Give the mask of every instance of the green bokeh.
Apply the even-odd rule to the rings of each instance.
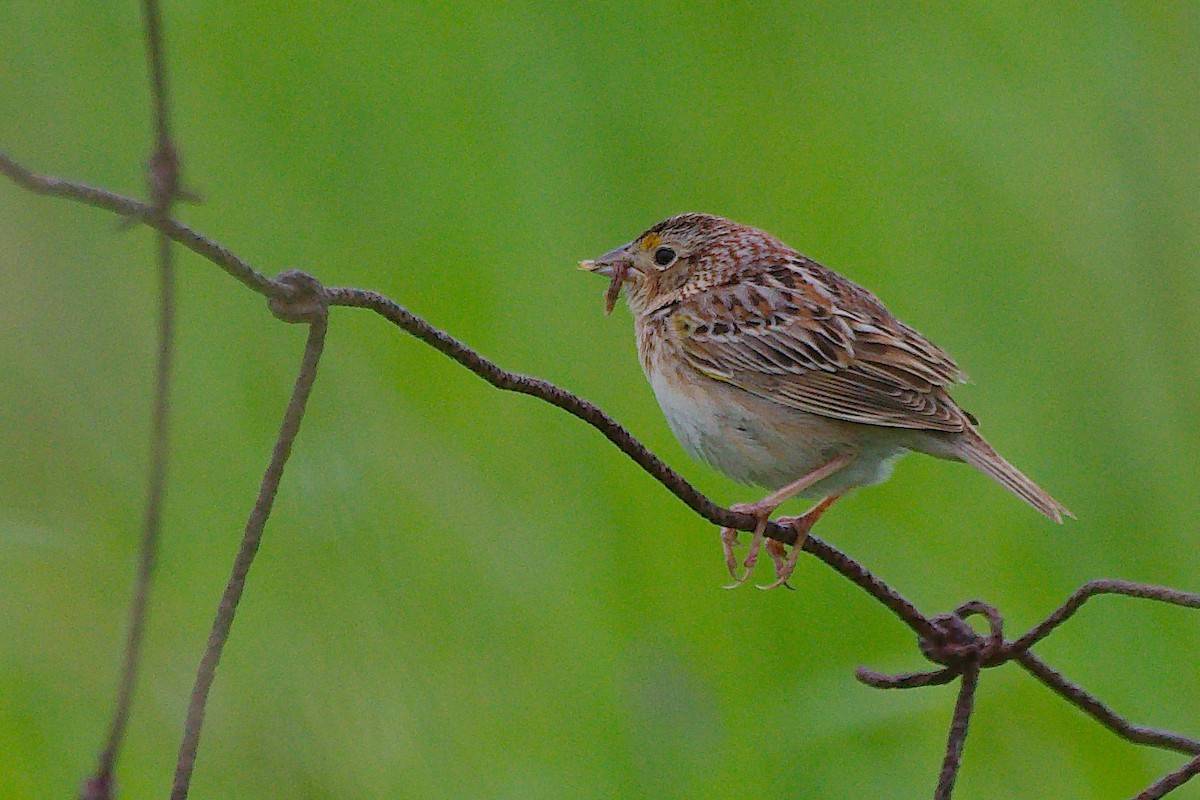
[[[573,262],[619,244],[667,214],[702,209],[758,225],[876,291],[896,313],[951,351],[978,382],[957,392],[998,447],[1080,516],[1059,529],[968,468],[913,456],[891,482],[838,505],[818,528],[933,613],[978,596],[1000,605],[1016,631],[1090,577],[1124,577],[1196,589],[1200,357],[1200,6],[1194,3],[897,5],[561,4],[168,3],[165,12],[177,136],[189,183],[206,201],[179,214],[271,274],[290,267],[390,295],[510,368],[545,377],[599,403],[720,502],[754,496],[688,458],[670,436],[636,362],[628,312],[601,316],[603,281],[576,273]],[[880,694],[852,680],[856,663],[903,671],[920,666],[909,634],[870,600],[815,561],[803,561],[792,592],[727,591],[715,533],[588,427],[537,401],[500,393],[365,312],[335,312],[320,378],[211,698],[194,798],[929,797],[954,690]],[[110,709],[144,490],[156,305],[152,238],[94,210],[29,195],[0,182],[0,767],[0,798],[69,798],[93,762]],[[275,322],[260,299],[196,256],[180,255],[180,334],[170,491],[143,676],[120,778],[127,798],[165,796],[195,665],[298,364],[303,331]],[[0,148],[36,168],[139,194],[151,135],[137,4],[10,2],[0,3]],[[1011,668],[985,675],[960,782],[962,798],[1129,797],[1181,760],[1122,742]],[[1137,721],[1200,733],[1200,624],[1193,613],[1104,598],[1039,652]]]

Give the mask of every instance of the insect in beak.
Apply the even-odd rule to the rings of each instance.
[[[627,279],[630,266],[624,246],[613,250],[594,260],[581,261],[578,266],[582,270],[592,272],[610,278],[610,283],[605,293],[605,315],[610,315],[616,303],[622,286]]]
[[[610,283],[605,293],[605,316],[611,315],[619,295],[622,286],[625,280],[628,267],[625,263],[616,263],[612,269],[612,275]]]

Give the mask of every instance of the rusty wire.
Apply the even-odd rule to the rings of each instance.
[[[109,800],[115,792],[114,773],[131,715],[149,610],[150,592],[158,554],[168,477],[170,442],[170,398],[175,348],[176,310],[173,241],[161,230],[155,235],[159,276],[159,313],[154,397],[151,414],[151,434],[149,466],[141,536],[128,615],[128,626],[112,717],[94,772],[81,786],[80,800]],[[154,147],[148,163],[147,182],[151,205],[145,214],[164,219],[170,217],[176,200],[183,194],[180,187],[180,163],[172,138],[160,8],[157,0],[143,0],[142,7],[148,66],[153,102]]]
[[[117,695],[117,708],[96,772],[83,784],[85,800],[106,800],[112,796],[114,766],[128,720],[159,532],[159,517],[165,492],[173,318],[171,241],[191,250],[268,299],[271,311],[283,321],[308,325],[308,340],[288,407],[197,672],[172,787],[172,800],[186,799],[199,743],[207,697],[294,441],[299,430],[320,359],[331,306],[370,310],[500,389],[530,395],[566,411],[596,429],[659,483],[709,523],[753,531],[756,518],[717,505],[638,441],[629,431],[591,402],[542,379],[510,372],[380,293],[356,288],[328,288],[311,275],[293,270],[271,279],[217,242],[173,218],[172,204],[189,196],[180,187],[179,160],[171,139],[160,15],[156,0],[144,0],[143,7],[156,136],[149,169],[150,203],[69,180],[40,176],[0,151],[0,172],[32,193],[67,199],[103,209],[156,230],[161,278],[160,326],[150,479],[124,665]],[[938,669],[889,675],[859,666],[855,676],[866,685],[886,689],[911,689],[960,681],[934,800],[949,800],[959,771],[979,680],[983,670],[1014,661],[1043,685],[1129,742],[1197,756],[1140,793],[1134,800],[1159,799],[1200,773],[1200,739],[1133,724],[1034,654],[1030,648],[1054,632],[1094,596],[1114,594],[1200,609],[1200,595],[1159,586],[1116,580],[1097,580],[1084,585],[1034,627],[1016,639],[1005,639],[1000,611],[979,600],[968,601],[946,615],[928,616],[860,562],[811,534],[802,548],[874,598],[916,634],[920,652]],[[765,535],[790,545],[797,538],[792,528],[771,523]],[[983,617],[989,632],[981,635],[967,621],[972,616]]]

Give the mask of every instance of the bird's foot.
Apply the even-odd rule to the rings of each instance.
[[[794,589],[788,582],[795,570],[799,554],[816,519],[807,519],[808,514],[794,517],[781,517],[776,522],[782,526],[791,525],[797,532],[797,536],[789,554],[786,545],[775,540],[768,540],[767,549],[774,565],[776,580],[767,585],[756,585],[759,589],[767,591],[781,587]]]
[[[782,586],[790,590],[795,589],[787,582],[795,567],[794,563],[789,566],[789,558],[786,544],[770,538],[766,543],[767,551],[773,562],[776,580],[767,586],[756,585],[757,588],[765,590]],[[797,518],[781,518],[776,521],[780,524],[785,524]],[[798,543],[802,546],[803,542],[798,538]]]
[[[722,588],[731,589],[739,588],[746,583],[758,558],[764,537],[763,535],[774,507],[766,507],[759,504],[734,504],[730,510],[753,515],[759,520],[753,535],[749,550],[741,566],[745,573],[738,575],[738,560],[733,550],[738,543],[739,530],[727,527],[722,528],[720,534],[727,567],[734,582]]]
[[[769,584],[756,586],[761,590],[770,590],[782,587],[792,588],[788,582],[795,570],[799,555],[814,524],[839,497],[832,496],[826,498],[802,515],[793,517],[781,517],[776,521],[779,525],[792,527],[796,531],[797,537],[790,552],[786,554],[786,546],[780,542],[773,540],[768,541],[767,546],[768,553],[771,557],[775,568],[776,580]]]

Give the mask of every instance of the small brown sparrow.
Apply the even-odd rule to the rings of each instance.
[[[977,431],[977,419],[956,404],[946,390],[966,377],[946,353],[892,315],[872,293],[797,252],[767,232],[712,215],[689,213],[663,220],[630,242],[580,266],[610,279],[605,308],[610,313],[623,286],[633,316],[641,363],[670,427],[685,449],[735,480],[775,490],[759,502],[734,506],[761,519],[739,577],[734,552],[738,531],[726,528],[721,533],[727,566],[738,587],[746,581],[756,561],[770,514],[795,494],[822,500],[805,514],[778,520],[795,527],[799,537],[789,556],[779,542],[766,542],[777,576],[768,589],[787,584],[808,531],[830,504],[854,488],[885,482],[899,456],[913,450],[976,467],[1055,522],[1073,514],[998,454]]]

